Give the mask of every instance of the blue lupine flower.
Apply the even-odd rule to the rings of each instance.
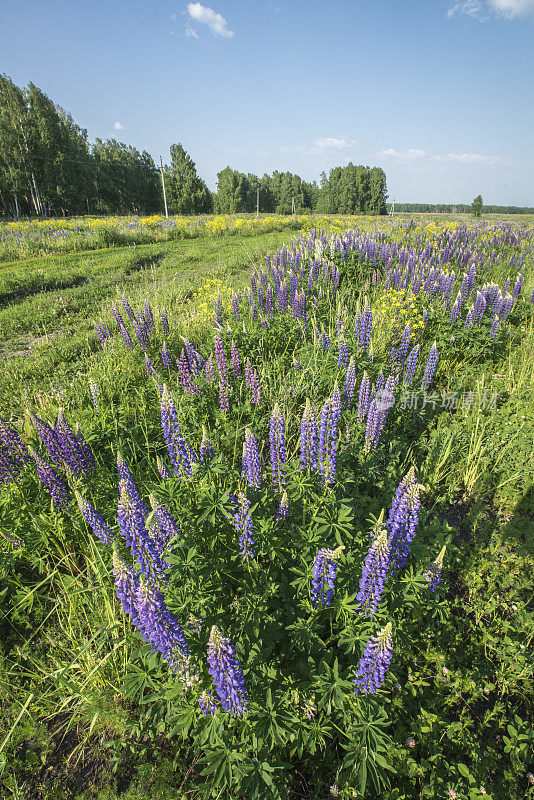
[[[358,421],[362,422],[367,416],[369,411],[371,386],[369,377],[366,371],[364,371],[359,390],[358,408],[357,415]]]
[[[337,436],[334,437],[332,410],[332,402],[331,398],[327,398],[321,410],[319,429],[318,454],[319,471],[323,476],[323,480],[325,484],[332,483],[335,475],[336,464],[331,462],[331,456],[333,445],[335,454],[335,444]]]
[[[414,378],[417,366],[417,362],[420,345],[416,344],[412,349],[409,354],[407,359],[403,383],[404,386],[410,386]]]
[[[288,496],[285,490],[282,495],[278,509],[275,516],[279,519],[285,520],[289,516],[290,510],[290,505]]]
[[[307,399],[301,422],[300,433],[300,463],[301,469],[306,469],[315,470],[317,466],[318,431],[315,417],[313,413],[309,399]]]
[[[346,407],[351,406],[353,400],[356,378],[356,372],[354,356],[351,356],[345,377],[345,381],[343,393],[343,401]]]
[[[70,500],[68,489],[60,479],[52,468],[33,448],[29,447],[29,452],[36,464],[38,476],[42,484],[46,487],[55,503],[59,506],[67,504]]]
[[[111,530],[100,513],[86,500],[81,496],[79,492],[75,490],[75,496],[81,512],[86,522],[91,528],[96,536],[106,545],[110,543],[114,538]]]
[[[235,654],[235,649],[231,641],[214,625],[211,630],[208,644],[207,659],[209,666],[209,672],[213,679],[214,685],[221,702],[223,710],[239,717],[243,716],[248,708],[248,700],[243,673]]]
[[[236,294],[232,289],[232,303],[233,315],[235,319],[239,320],[240,318],[240,310],[239,299]]]
[[[17,432],[11,425],[0,418],[0,446],[3,442],[2,452],[6,455],[9,451],[10,458],[22,466],[25,463],[31,463],[31,458],[26,447]]]
[[[239,354],[237,347],[234,340],[232,340],[231,345],[231,361],[234,378],[237,378],[241,376],[241,368]]]
[[[180,529],[176,521],[165,505],[157,501],[153,495],[149,495],[149,500],[158,524],[158,536],[154,542],[156,546],[156,550],[159,556],[161,556],[168,543],[172,538],[181,534]]]
[[[174,614],[167,608],[163,594],[155,587],[141,578],[136,596],[135,605],[139,620],[139,628],[143,637],[152,647],[154,652],[160,652],[172,667],[179,659],[179,655],[189,655],[189,648],[182,629]]]
[[[167,310],[164,308],[162,308],[160,315],[162,331],[165,336],[169,336],[170,330],[168,320]]]
[[[321,548],[318,552],[313,565],[312,572],[311,601],[316,609],[320,603],[330,607],[334,594],[335,582],[338,566],[338,561],[345,546],[342,545],[335,549]]]
[[[413,466],[399,485],[386,523],[389,539],[391,556],[390,569],[393,573],[403,569],[407,561],[418,521],[421,504],[420,493],[424,487],[416,482]]]
[[[47,423],[29,411],[28,415],[34,426],[41,441],[45,447],[53,463],[59,466],[63,466],[63,452],[60,444],[58,440],[57,432]]]
[[[502,307],[499,315],[502,322],[506,320],[513,306],[514,300],[513,296],[507,293],[504,299]]]
[[[192,464],[196,459],[191,449],[187,446],[178,423],[178,418],[175,405],[165,384],[161,398],[161,419],[164,436],[175,474],[179,476],[186,476],[190,477],[192,474]]]
[[[287,458],[285,436],[285,422],[278,403],[276,403],[271,416],[270,425],[270,449],[272,482],[274,487],[285,487],[286,481],[286,464]]]
[[[489,338],[494,338],[497,333],[498,328],[500,323],[499,315],[495,315],[489,333]]]
[[[337,363],[338,367],[346,367],[349,361],[349,355],[348,346],[345,339],[341,333],[338,340],[339,351]]]
[[[245,561],[255,557],[255,544],[253,536],[253,524],[250,512],[250,502],[243,492],[238,492],[238,507],[234,515],[234,524],[237,531],[241,533],[239,540],[239,546],[241,555]]]
[[[204,690],[199,697],[198,700],[200,708],[202,714],[206,716],[214,716],[216,712],[217,708],[217,704],[213,696],[212,691],[208,690]]]
[[[426,391],[430,383],[435,372],[438,361],[438,352],[436,342],[434,342],[430,351],[429,356],[421,384],[421,390]]]
[[[91,395],[94,408],[98,411],[99,407],[98,402],[98,396],[100,395],[100,391],[98,385],[94,381],[90,379],[89,382],[89,387]]]
[[[156,460],[158,471],[162,479],[166,480],[172,477],[172,474],[159,455],[156,456]]]
[[[434,593],[441,580],[444,556],[447,548],[444,546],[434,561],[432,561],[424,575],[428,582],[428,589]]]
[[[249,486],[255,488],[260,488],[261,484],[261,461],[258,443],[256,438],[248,427],[245,431],[245,441],[243,447],[243,455],[242,474],[246,479]]]
[[[356,601],[363,606],[363,609],[373,615],[376,611],[381,599],[385,582],[389,568],[390,550],[387,531],[385,529],[374,538],[365,560]]]
[[[386,674],[389,669],[393,651],[392,632],[392,626],[389,622],[377,635],[368,641],[362,657],[359,662],[358,669],[354,682],[356,685],[355,694],[361,693],[366,695],[375,694],[384,682]]]
[[[135,315],[133,310],[128,300],[123,293],[122,298],[122,304],[131,323],[135,320]],[[117,320],[118,324],[120,322]]]
[[[115,581],[117,596],[121,604],[123,611],[131,617],[132,623],[139,628],[139,618],[136,609],[136,599],[139,586],[139,576],[134,569],[119,557],[116,547],[114,545],[113,554],[113,570]]]
[[[359,346],[366,351],[368,350],[370,342],[372,329],[373,317],[372,311],[367,300],[366,299],[364,310],[362,314],[359,333]]]
[[[129,487],[122,479],[119,484],[118,519],[121,533],[140,567],[141,572],[150,580],[159,579],[165,580],[165,571],[168,565],[161,558],[159,553],[160,549],[154,541],[146,527],[146,522],[148,515],[144,513],[144,507],[138,504],[134,496],[130,492]]]
[[[172,368],[173,362],[167,347],[166,343],[164,342],[162,347],[161,354],[163,363],[165,368],[169,370]]]
[[[148,331],[155,333],[155,326],[152,309],[150,305],[146,299],[144,302],[144,317]]]
[[[514,299],[517,299],[521,291],[521,290],[523,283],[524,278],[522,274],[518,274],[517,279],[515,283],[512,291],[512,295]]]

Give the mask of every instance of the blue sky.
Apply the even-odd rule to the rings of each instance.
[[[387,174],[390,199],[408,202],[469,202],[480,192],[486,203],[534,206],[534,0],[285,0],[205,0],[194,4],[175,0],[93,0],[89,3],[72,0],[26,0],[24,7],[0,2],[0,69],[21,86],[33,81],[87,129],[90,139],[114,137],[165,159],[171,143],[180,141],[195,161],[199,172],[213,189],[218,171],[228,165],[245,172],[295,171],[306,179],[318,179],[321,171],[349,162],[383,166]]]

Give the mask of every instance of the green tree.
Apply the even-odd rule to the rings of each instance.
[[[482,211],[483,201],[481,195],[478,195],[472,202],[471,207],[471,211],[474,217],[481,217]]]
[[[165,175],[168,205],[170,213],[179,214],[192,214],[209,213],[213,207],[212,195],[204,181],[198,176],[195,163],[180,144],[174,144],[170,146],[171,164],[165,168]]]

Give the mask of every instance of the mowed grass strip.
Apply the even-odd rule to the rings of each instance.
[[[4,365],[0,375],[0,409],[3,414],[13,412],[36,391],[55,390],[69,380],[73,373],[83,368],[81,362],[100,346],[92,324],[115,298],[123,293],[135,300],[146,292],[151,294],[160,286],[172,283],[177,292],[189,296],[208,279],[216,277],[236,289],[245,282],[254,268],[263,264],[265,255],[291,239],[292,232],[284,231],[249,236],[245,239],[234,237],[199,239],[89,252],[64,256],[48,256],[10,264],[0,269],[0,357]]]

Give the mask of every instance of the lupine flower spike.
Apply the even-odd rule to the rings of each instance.
[[[368,641],[362,657],[359,662],[358,669],[354,682],[356,685],[355,694],[375,694],[384,682],[386,674],[389,669],[393,651],[392,632],[392,626],[389,622],[377,635]]]
[[[75,490],[75,496],[82,515],[87,523],[92,529],[95,535],[106,545],[110,543],[113,539],[113,533],[99,512]]]
[[[443,566],[443,562],[446,550],[444,546],[437,557],[429,566],[424,576],[428,582],[428,589],[434,593],[441,580]]]
[[[381,599],[383,590],[389,567],[390,550],[387,531],[383,529],[381,533],[374,538],[364,563],[358,594],[356,600],[363,607],[364,611],[372,615],[376,612]]]
[[[342,545],[333,550],[325,548],[319,550],[315,559],[312,570],[311,600],[315,608],[321,603],[330,607],[334,594],[335,582],[338,566],[337,562],[345,547]]]
[[[209,672],[213,679],[214,685],[221,702],[223,710],[235,716],[242,717],[248,709],[248,700],[243,673],[235,654],[235,649],[231,642],[215,625],[211,630],[208,644],[207,659],[209,666]]]

